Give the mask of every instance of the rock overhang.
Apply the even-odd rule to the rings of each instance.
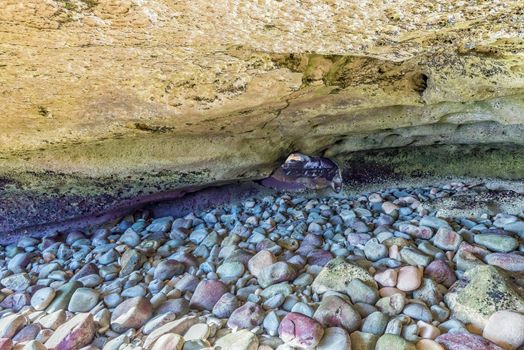
[[[44,208],[57,219],[69,220],[81,214],[98,212],[150,195],[221,182],[264,178],[290,153],[294,151],[337,158],[348,165],[345,174],[372,178],[384,171],[400,177],[424,173],[428,166],[434,175],[486,176],[519,179],[524,162],[522,154],[524,95],[523,41],[521,23],[524,7],[517,1],[460,6],[452,1],[437,5],[403,1],[394,5],[382,3],[362,7],[358,2],[338,2],[316,6],[297,2],[264,4],[247,2],[231,7],[219,4],[210,7],[203,1],[182,2],[152,1],[146,3],[78,0],[18,3],[10,0],[0,11],[2,65],[0,102],[4,106],[0,139],[3,215],[1,232],[42,223],[50,217],[34,214]],[[466,154],[472,167],[468,172],[457,162],[446,163],[446,154]],[[362,166],[363,156],[369,166]]]

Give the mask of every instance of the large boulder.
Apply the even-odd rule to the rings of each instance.
[[[349,285],[354,279],[358,279],[372,287],[377,288],[377,285],[374,279],[365,269],[347,261],[344,258],[340,257],[332,260],[323,268],[312,283],[312,287],[315,292],[321,294],[328,291],[347,292]]]
[[[490,316],[497,311],[506,310],[511,310],[519,312],[524,312],[524,290],[513,283],[503,270],[493,266],[485,265],[476,267],[465,272],[464,277],[456,282],[449,290],[444,299],[452,311],[454,317],[465,323],[470,323],[483,330]]]

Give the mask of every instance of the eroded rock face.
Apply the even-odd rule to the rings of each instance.
[[[498,4],[486,3],[465,6],[450,0],[438,6],[407,1],[364,6],[358,1],[339,1],[321,6],[289,1],[270,7],[252,1],[211,6],[204,0],[178,2],[155,0],[146,2],[97,0],[6,1],[0,7],[0,50],[2,57],[0,80],[0,103],[3,107],[0,135],[0,181],[1,191],[0,232],[7,232],[46,222],[69,220],[85,213],[99,213],[158,192],[228,180],[267,177],[292,151],[334,157],[347,152],[409,146],[506,143],[522,146],[524,94],[523,44],[519,38],[523,2],[514,0]],[[524,162],[521,153],[514,167]]]

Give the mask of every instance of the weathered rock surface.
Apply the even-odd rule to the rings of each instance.
[[[346,261],[342,258],[336,258],[329,262],[320,272],[313,282],[312,289],[316,292],[320,294],[330,290],[341,292],[345,292],[352,280],[359,279],[363,282],[371,286],[376,287],[376,283],[372,276],[364,269],[356,265]]]
[[[291,150],[335,156],[344,152],[411,145],[508,143],[522,145],[523,81],[521,27],[522,1],[465,4],[447,0],[440,6],[409,1],[363,5],[357,1],[338,1],[320,6],[294,1],[268,7],[261,3],[247,2],[209,7],[207,1],[110,1],[6,0],[0,9],[0,50],[2,54],[0,102],[4,107],[0,134],[1,222],[1,233],[49,222],[59,222],[147,200],[149,194],[216,181],[267,176]],[[507,168],[488,166],[482,169],[510,177],[519,176],[520,153]],[[477,168],[465,174],[478,175]],[[451,170],[461,173],[467,166]]]
[[[446,303],[452,311],[454,316],[463,322],[472,324],[481,329],[485,327],[490,316],[497,311],[508,310],[513,310],[519,312],[524,312],[524,292],[511,281],[504,271],[492,266],[480,266],[469,270],[464,274],[464,278],[457,281],[450,289],[444,298]]]
[[[45,343],[46,347],[51,350],[58,350],[67,349],[76,350],[88,345],[95,335],[96,330],[92,315],[88,313],[80,313],[59,327],[58,328]]]

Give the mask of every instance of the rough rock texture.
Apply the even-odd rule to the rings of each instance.
[[[445,295],[445,301],[452,311],[454,316],[461,321],[467,324],[470,323],[482,330],[486,325],[490,316],[497,311],[506,310],[511,310],[519,312],[524,312],[524,290],[513,283],[503,270],[493,266],[480,266],[466,271],[463,279],[459,280],[450,288],[449,293]]]
[[[335,1],[328,3],[293,1],[268,3],[251,1],[210,4],[206,1],[128,0],[4,0],[0,9],[0,103],[3,107],[0,137],[0,183],[1,191],[0,231],[7,232],[45,222],[69,220],[85,213],[95,214],[116,206],[147,199],[149,194],[173,190],[184,186],[267,176],[283,157],[293,151],[337,157],[348,152],[392,147],[467,144],[470,158],[490,163],[481,170],[512,178],[521,177],[524,157],[521,147],[494,158],[513,160],[502,169],[481,147],[497,151],[493,145],[523,146],[524,78],[522,24],[524,5],[516,0],[495,3],[483,1],[465,5],[451,0],[422,3],[415,1],[385,2]],[[411,156],[406,173],[417,171],[425,149]],[[476,168],[471,175],[481,175]]]

